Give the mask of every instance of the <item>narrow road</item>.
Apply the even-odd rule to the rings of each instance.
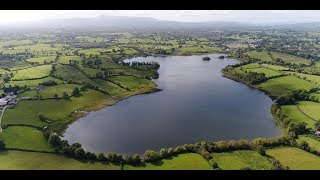
[[[2,127],[1,127],[3,115],[4,115],[4,112],[7,107],[6,105],[2,111],[0,118],[0,132],[2,132]]]

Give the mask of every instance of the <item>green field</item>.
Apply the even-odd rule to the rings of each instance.
[[[62,84],[58,85],[45,87],[45,89],[40,91],[39,92],[40,97],[43,98],[54,98],[54,95],[57,94],[59,98],[63,97],[63,92],[65,92],[71,95],[74,89],[74,88],[78,87],[80,89],[81,86],[77,84]],[[37,97],[37,91],[33,90],[34,91],[27,91],[19,95],[19,97],[31,97],[29,98]]]
[[[279,71],[284,70],[288,70],[289,68],[281,66],[268,64],[262,64],[262,66],[273,70]]]
[[[124,170],[211,170],[212,168],[209,164],[203,157],[198,154],[193,153],[189,153],[187,154],[181,154],[177,156],[172,157],[172,159],[164,159],[160,161],[152,163],[146,163],[145,167],[141,166],[136,166],[126,165],[124,166]]]
[[[249,150],[240,150],[238,151],[229,152],[223,153],[212,153],[214,161],[217,162],[219,167],[223,170],[239,170],[242,168],[246,167],[250,167],[251,169],[262,170],[270,170],[272,166],[272,164],[264,157],[259,154],[255,151]]]
[[[300,73],[290,72],[286,72],[286,74],[288,74],[296,76],[302,79],[305,79],[313,83],[320,84],[320,76],[307,74]]]
[[[7,83],[5,83],[5,87],[8,87],[9,85],[14,86],[16,85],[21,87],[25,86],[30,87],[35,87],[39,85],[39,83],[41,83],[52,80],[58,83],[59,84],[67,83],[63,81],[62,80],[51,77],[46,77],[44,78],[34,80],[30,80],[16,81],[10,81]]]
[[[186,47],[178,48],[176,54],[179,55],[188,55],[196,53],[208,53],[219,52],[217,51],[222,50],[218,47],[215,47],[203,46],[203,48],[201,48],[196,46],[192,47],[193,46],[189,47]],[[170,48],[172,48],[171,46]]]
[[[256,52],[258,51],[253,51],[246,53],[246,54],[252,58],[260,59],[261,60],[265,62],[271,62],[272,60],[271,58],[266,51]]]
[[[43,126],[48,124],[41,121],[38,117],[39,114],[43,115],[51,120],[56,121],[62,121],[66,119],[71,113],[77,110],[84,109],[90,109],[95,108],[109,98],[110,96],[101,93],[97,91],[92,90],[88,90],[80,93],[83,94],[79,97],[71,97],[70,100],[51,100],[21,101],[12,109],[7,109],[4,114],[3,124],[28,124],[38,126]]]
[[[152,81],[146,79],[142,79],[132,76],[115,76],[107,78],[109,79],[116,82],[120,83],[121,85],[130,89],[130,90],[134,90],[147,89],[145,90],[156,88],[156,84]]]
[[[317,87],[317,85],[304,80],[300,79],[296,77],[290,76],[286,76],[282,77],[271,79],[263,83],[257,85],[257,87],[258,87],[269,92],[272,96],[279,96],[291,91],[298,90],[309,90],[315,87]]]
[[[47,153],[26,152],[20,151],[15,151],[12,150],[8,151],[0,151],[0,169],[5,170],[120,170],[120,167],[112,164],[104,164],[96,162],[84,161],[79,161],[63,155]]]
[[[28,62],[36,62],[40,64],[48,63],[56,61],[55,60],[56,56],[49,56],[45,57],[39,57],[27,59]]]
[[[77,83],[84,84],[82,83],[90,82],[90,79],[84,74],[80,71],[73,67],[68,65],[58,65],[56,66],[56,70],[53,74],[60,79],[62,79],[66,81],[70,81],[71,80]]]
[[[320,61],[318,61],[315,63],[315,67],[320,67]]]
[[[54,148],[53,147],[44,137],[42,132],[32,127],[16,126],[12,126],[7,128],[2,132],[0,132],[0,138],[3,138],[5,141],[7,149],[8,148],[16,148],[30,150],[53,152],[54,152]]]
[[[318,103],[307,101],[301,101],[297,104],[299,108],[299,109],[304,113],[310,117],[316,120],[320,120],[320,104]]]
[[[267,150],[267,154],[279,160],[282,165],[287,166],[292,170],[319,170],[320,168],[320,157],[297,148],[289,147],[284,147],[282,148],[278,148]]]
[[[96,69],[86,67],[80,66],[78,67],[82,70],[83,70],[86,75],[92,78],[94,78],[98,72],[103,72],[103,71]]]
[[[310,98],[315,100],[319,102],[320,102],[320,89],[319,91],[315,92],[310,95]]]
[[[69,64],[70,63],[70,59],[71,60],[81,61],[82,58],[79,56],[60,56],[59,59],[59,63],[64,64]]]
[[[51,69],[52,71],[51,65],[41,65],[43,66],[39,66],[25,69],[19,70],[16,72],[13,78],[13,79],[22,80],[27,79],[40,78],[44,77],[49,76]]]
[[[103,80],[99,79],[93,79],[93,81],[94,85],[98,86],[100,89],[108,91],[111,95],[119,97],[127,97],[127,95],[131,94],[131,92],[118,86],[115,84],[108,81]]]
[[[298,140],[297,140],[299,144],[301,141],[306,141],[309,145],[310,147],[320,152],[320,141],[317,140],[311,137],[301,135],[301,137],[300,135]]]
[[[262,73],[266,74],[264,75],[269,78],[270,77],[281,75],[281,74],[283,74],[278,71],[273,70],[265,68],[254,68],[250,69],[245,69],[250,72]]]
[[[299,110],[297,105],[283,105],[285,106],[281,106],[281,108],[283,112],[291,121],[292,122],[296,124],[299,122],[303,122],[307,123],[307,127],[311,128],[313,127],[315,122],[310,118],[304,114]]]
[[[310,61],[307,59],[302,58],[295,56],[287,54],[276,52],[271,52],[272,56],[274,59],[279,58],[281,59],[285,62],[298,64],[302,63],[300,64],[308,64],[306,65],[310,64]]]

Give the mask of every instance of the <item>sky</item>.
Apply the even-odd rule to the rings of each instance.
[[[306,10],[308,11],[300,10],[98,10],[28,10],[0,10],[0,24],[11,24],[19,22],[28,22],[43,19],[70,18],[80,17],[84,18],[89,17],[93,17],[101,15],[132,16],[139,17],[150,17],[161,20],[166,20],[188,22],[215,21],[229,21],[264,24],[285,23],[315,22],[320,20],[320,10]]]

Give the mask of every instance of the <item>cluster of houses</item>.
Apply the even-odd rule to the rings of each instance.
[[[13,107],[18,101],[19,99],[15,97],[17,96],[12,93],[8,93],[7,95],[6,93],[6,96],[1,98],[0,101],[0,110],[3,110],[6,105],[9,108]]]

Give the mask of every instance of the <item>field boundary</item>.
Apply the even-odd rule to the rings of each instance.
[[[296,105],[299,111],[306,116],[315,122],[316,122],[318,121],[308,115],[300,109],[299,105],[298,104]]]

